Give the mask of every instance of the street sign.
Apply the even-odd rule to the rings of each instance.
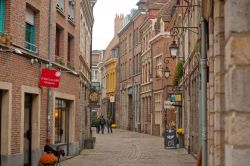
[[[171,109],[175,108],[174,103],[175,102],[168,101],[164,101],[164,109]]]
[[[43,69],[40,77],[40,81],[39,85],[41,86],[50,87],[57,88],[59,87],[61,72],[56,70],[44,69]]]
[[[114,103],[115,101],[115,97],[114,96],[110,96],[110,103]]]

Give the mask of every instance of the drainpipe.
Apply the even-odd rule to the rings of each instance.
[[[91,34],[90,43],[90,85],[91,87],[92,77],[92,47],[93,33],[93,23],[91,26],[90,33],[91,33],[90,36]],[[88,107],[90,108],[90,136],[92,136],[91,123],[91,115],[92,107]]]
[[[48,40],[49,38],[48,43],[48,58],[49,62],[48,69],[52,66],[52,56],[51,58],[52,52],[51,54],[52,46],[52,42],[51,44],[52,38],[52,25],[53,18],[52,20],[53,13],[53,0],[50,0],[49,18],[49,31]],[[47,136],[46,134],[47,138],[47,144],[51,144],[51,139],[50,141],[51,134],[50,130],[51,126],[51,103],[52,105],[51,100],[51,88],[48,88],[48,92],[47,94],[48,98],[47,107],[48,112],[47,115]]]
[[[201,17],[201,57],[200,61],[201,67],[201,110],[202,128],[202,166],[207,166],[207,62],[206,43],[206,25],[205,21],[203,17]]]

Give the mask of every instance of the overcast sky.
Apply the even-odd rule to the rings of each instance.
[[[131,9],[133,8],[137,8],[136,3],[140,0],[97,0],[97,2],[94,7],[94,17],[95,19],[93,33],[93,50],[98,50],[105,49],[113,37],[114,33],[114,21],[116,13],[119,14],[125,14],[123,15],[129,14]]]

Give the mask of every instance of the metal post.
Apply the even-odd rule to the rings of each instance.
[[[49,21],[49,32],[48,39],[49,37],[48,44],[48,57],[49,63],[48,67],[49,69],[52,64],[51,61],[51,56],[52,52],[51,54],[52,46],[51,42],[52,40],[52,24],[53,18],[52,20],[53,12],[53,0],[50,0]],[[48,97],[47,105],[48,103],[47,107],[48,111],[47,116],[47,141],[46,139],[47,144],[48,144],[52,143],[50,141],[50,131],[51,123],[50,125],[51,117],[51,88],[48,88],[47,98]]]
[[[202,122],[202,166],[207,166],[207,63],[206,44],[206,27],[204,18],[201,18],[201,57],[200,61],[201,67],[201,104]]]

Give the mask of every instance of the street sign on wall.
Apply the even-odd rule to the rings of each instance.
[[[171,109],[175,108],[174,103],[175,102],[168,101],[164,101],[164,109]]]
[[[114,96],[110,96],[110,103],[114,103],[115,101],[115,97]]]
[[[59,87],[61,72],[56,70],[44,69],[43,69],[40,77],[40,81],[39,85],[41,86],[50,87],[57,88]]]

